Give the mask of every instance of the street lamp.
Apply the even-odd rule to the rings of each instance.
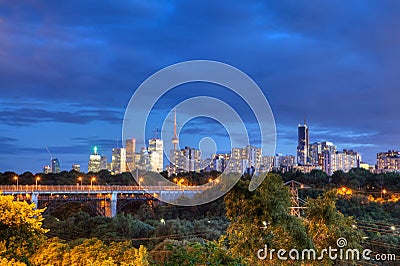
[[[140,177],[138,181],[140,182],[138,182],[139,188],[140,190],[141,184],[143,181],[143,177]]]
[[[18,191],[18,185],[19,187],[18,180],[18,176],[14,176],[14,180],[16,181],[16,186]]]
[[[80,185],[82,186],[83,179],[81,178],[83,177],[78,177],[78,181],[80,181]]]
[[[96,177],[93,176],[91,179],[91,187],[93,190],[93,182],[97,181],[96,180]]]
[[[381,192],[381,199],[382,197],[382,193],[384,196],[387,192],[386,188],[385,190],[384,188]]]
[[[36,191],[38,188],[38,181],[40,181],[40,176],[37,176],[35,180],[36,182]]]

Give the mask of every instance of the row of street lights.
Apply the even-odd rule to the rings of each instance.
[[[19,187],[19,178],[18,176],[14,176],[14,180],[16,183],[17,191]],[[35,186],[37,190],[38,187],[38,181],[40,181],[40,176],[36,176],[35,179]]]
[[[37,190],[38,188],[38,183],[41,179],[41,177],[40,176],[36,176],[35,179],[35,186]],[[16,183],[17,191],[19,187],[19,178],[18,176],[14,176],[14,178],[13,178]],[[91,187],[93,187],[93,183],[96,181],[96,177],[94,175],[93,178],[92,176],[90,180],[91,182]],[[81,187],[83,184],[83,179],[82,177],[78,177],[78,182],[79,180]]]

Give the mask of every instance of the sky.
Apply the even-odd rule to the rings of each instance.
[[[400,148],[399,97],[400,63],[400,1],[394,1],[236,1],[97,1],[4,1],[0,2],[0,171],[41,172],[43,165],[49,164],[50,156],[45,149],[46,145],[53,155],[59,159],[63,170],[70,170],[73,163],[79,163],[85,172],[92,147],[97,144],[100,153],[110,157],[112,147],[121,146],[123,120],[126,107],[135,90],[150,76],[163,68],[180,62],[199,59],[219,61],[236,67],[251,77],[260,87],[268,101],[274,115],[277,136],[276,151],[285,154],[295,154],[297,142],[297,126],[307,117],[311,141],[332,141],[341,149],[353,149],[359,151],[367,163],[374,164],[377,152]],[[224,89],[216,89],[206,84],[191,84],[181,86],[166,96],[152,112],[150,128],[160,127],[158,118],[166,116],[177,103],[195,95],[214,95],[239,110],[251,129],[252,120],[246,121],[247,107],[238,99],[228,97]],[[180,132],[180,145],[196,146],[201,138],[214,135],[220,145],[218,151],[227,151],[225,128],[211,119],[197,118],[185,124]]]

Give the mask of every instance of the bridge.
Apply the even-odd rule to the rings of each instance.
[[[22,200],[34,203],[38,208],[42,208],[46,207],[46,211],[50,211],[61,203],[68,203],[72,202],[83,203],[97,214],[110,217],[114,217],[123,207],[133,200],[153,200],[157,199],[166,200],[175,200],[180,197],[186,197],[191,198],[207,189],[207,187],[175,186],[128,186],[80,185],[0,185],[0,192],[5,195],[13,195],[15,200]]]

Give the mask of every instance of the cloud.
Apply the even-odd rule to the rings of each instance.
[[[313,139],[331,139],[338,143],[373,145],[364,149],[372,160],[378,150],[399,147],[398,101],[400,97],[398,67],[400,59],[400,37],[398,33],[400,3],[395,1],[343,1],[315,3],[282,0],[284,1],[237,1],[227,4],[222,1],[187,2],[183,1],[131,1],[117,2],[77,1],[65,3],[60,1],[21,3],[13,1],[4,1],[0,14],[0,78],[2,103],[0,110],[0,130],[5,129],[8,135],[19,132],[21,126],[31,129],[38,125],[45,131],[51,125],[91,125],[98,133],[97,140],[109,139],[111,135],[120,136],[115,126],[121,123],[125,106],[137,86],[157,70],[177,62],[194,59],[211,59],[231,64],[249,74],[260,86],[268,99],[278,125],[278,148],[291,153],[295,152],[298,124],[306,113],[310,126],[310,133]],[[197,90],[183,90],[169,95],[156,107],[155,112],[163,112],[186,97],[213,89],[201,87]],[[252,125],[252,116],[243,102],[229,94],[227,101],[239,109],[246,122]],[[14,147],[18,142],[2,140],[4,150]],[[82,133],[89,143],[93,133],[88,130]],[[215,91],[214,96],[227,96],[224,92]],[[196,135],[197,127],[193,125],[191,133]],[[66,146],[75,146],[72,139]],[[104,128],[104,122],[114,126]]]
[[[110,123],[121,123],[122,119],[122,115],[120,112],[112,110],[92,109],[93,110],[85,109],[77,111],[62,111],[48,110],[37,108],[6,108],[0,111],[0,121],[1,123],[13,126],[25,126],[39,123],[54,122],[77,124],[87,124],[96,121],[104,121]]]

